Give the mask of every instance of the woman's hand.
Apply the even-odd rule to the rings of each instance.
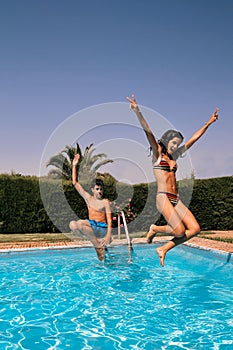
[[[74,165],[72,166],[77,166],[78,163],[80,158],[80,154],[76,154],[74,158],[72,164]]]
[[[209,120],[207,123],[209,125],[210,125],[215,122],[218,118],[218,110],[220,110],[216,107],[215,111],[214,111]]]
[[[139,110],[139,108],[134,95],[133,94],[131,98],[127,97],[127,99],[130,103],[130,111],[131,109],[134,110],[136,112],[140,111]]]

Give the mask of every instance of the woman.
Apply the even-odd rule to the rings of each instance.
[[[176,246],[188,240],[200,232],[200,228],[198,223],[191,211],[185,206],[179,198],[177,193],[176,178],[175,174],[177,169],[176,160],[198,140],[206,131],[210,125],[218,119],[218,109],[217,107],[208,121],[182,146],[180,146],[183,140],[183,136],[180,132],[173,130],[169,130],[165,132],[161,139],[157,142],[149,126],[140,111],[134,95],[132,95],[132,98],[126,98],[130,103],[130,107],[135,113],[140,123],[146,134],[148,140],[150,144],[153,156],[153,169],[155,178],[157,182],[158,191],[156,198],[156,205],[159,211],[164,217],[168,224],[164,226],[151,225],[147,237],[147,242],[151,243],[154,237],[158,232],[175,236],[174,238],[162,246],[156,249],[156,251],[159,257],[161,266],[164,266],[165,257],[167,252]]]

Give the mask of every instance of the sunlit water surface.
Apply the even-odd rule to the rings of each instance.
[[[107,259],[104,264],[97,260],[94,250],[90,248],[54,250],[0,254],[0,349],[75,349],[79,350],[144,349],[150,350],[161,349],[233,349],[233,257],[181,246],[177,247],[167,255],[165,268],[160,267],[155,251],[155,245],[135,245],[132,262],[128,263],[127,247],[123,246],[110,248]]]

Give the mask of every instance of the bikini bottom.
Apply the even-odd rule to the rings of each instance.
[[[157,195],[160,194],[166,194],[167,197],[171,204],[175,207],[177,204],[179,200],[179,195],[174,194],[167,192],[158,192]]]

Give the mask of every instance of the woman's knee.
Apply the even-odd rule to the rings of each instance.
[[[201,230],[199,225],[197,222],[193,227],[192,229],[195,235],[199,234]]]
[[[183,224],[179,224],[173,231],[174,235],[178,238],[180,238],[184,236],[185,234],[186,229],[185,228]]]

